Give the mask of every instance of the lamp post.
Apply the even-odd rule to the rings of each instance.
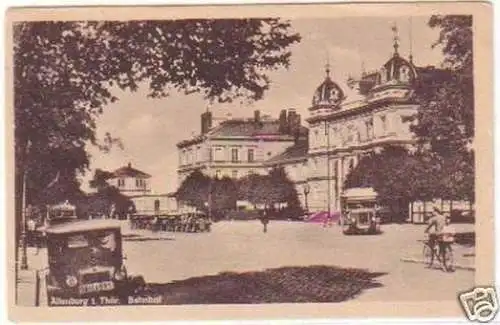
[[[212,150],[210,141],[210,137],[207,137],[208,153],[208,162],[207,167],[209,179],[208,190],[207,206],[208,212],[208,216],[211,220],[212,218],[212,179],[211,170],[212,154]]]
[[[330,164],[330,132],[329,124],[327,120],[325,120],[324,123],[325,130],[325,134],[327,138],[327,169],[327,211],[328,213],[327,218],[325,222],[325,227],[327,222],[330,222],[331,214],[331,185]]]
[[[303,188],[303,190],[305,198],[305,202],[306,214],[309,215],[308,197],[308,195],[310,192],[310,187],[308,183],[306,183]]]
[[[24,163],[23,178],[22,206],[21,211],[21,220],[22,224],[21,231],[21,256],[20,269],[24,270],[28,269],[27,256],[27,219],[26,196],[27,188],[26,190],[27,182],[27,176],[29,168],[27,162],[29,161],[28,156],[30,152],[31,144],[31,140],[27,140]]]
[[[22,216],[21,241],[21,259],[20,270],[24,270],[28,269],[27,258],[27,220],[26,213],[27,215],[26,200],[26,186],[27,170],[25,169],[23,173],[23,182],[22,205],[22,211],[21,218]]]

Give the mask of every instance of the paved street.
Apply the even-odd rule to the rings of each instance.
[[[166,233],[154,234],[149,231],[141,230],[132,233],[124,225],[124,247],[127,267],[130,273],[142,274],[148,283],[164,284],[196,277],[216,275],[222,272],[236,272],[263,271],[270,268],[320,266],[365,269],[371,273],[378,274],[373,280],[380,285],[364,289],[354,298],[358,301],[447,300],[456,299],[457,292],[470,288],[474,281],[474,271],[458,270],[453,273],[445,273],[438,269],[426,269],[423,264],[405,263],[401,259],[405,257],[421,257],[422,244],[417,241],[423,238],[423,226],[415,225],[384,225],[384,234],[376,236],[344,236],[337,225],[324,229],[321,224],[308,224],[296,222],[271,222],[267,233],[263,233],[261,224],[257,221],[228,221],[214,224],[211,233]],[[473,257],[463,257],[473,255],[473,249],[456,245],[455,250],[457,263],[473,265]],[[29,285],[24,284],[24,289],[20,290],[20,303],[32,304]],[[30,252],[31,267],[45,263],[44,251],[34,258]],[[24,270],[25,279],[28,273]]]

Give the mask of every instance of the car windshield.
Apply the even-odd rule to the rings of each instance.
[[[75,211],[71,210],[54,210],[50,212],[50,217],[53,218],[58,218],[71,217],[75,215]]]
[[[349,210],[363,209],[370,209],[375,207],[375,202],[350,202],[346,205]]]
[[[116,240],[115,233],[111,231],[104,231],[104,232],[81,234],[79,234],[68,237],[67,242],[67,247],[71,249],[81,248],[93,246],[94,247],[99,247],[107,249],[113,252],[116,248]]]
[[[68,236],[51,239],[49,243],[49,253],[52,263],[67,265],[69,267],[75,267],[81,265],[89,264],[91,259],[99,264],[106,265],[112,263],[116,258],[120,259],[121,254],[118,240],[119,240],[117,233],[111,230],[96,231],[91,232],[72,234]]]

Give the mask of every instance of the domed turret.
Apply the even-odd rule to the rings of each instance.
[[[327,64],[326,77],[322,84],[317,88],[315,92],[312,100],[312,104],[313,108],[321,106],[326,106],[337,107],[341,103],[345,96],[343,91],[341,87],[330,78],[330,70]]]
[[[414,65],[400,56],[395,54],[390,60],[383,65],[380,71],[380,80],[379,84],[393,83],[412,84],[417,76],[416,70]]]
[[[412,56],[410,53],[410,59],[409,61],[400,56],[398,51],[399,45],[399,38],[397,35],[397,28],[395,25],[392,29],[395,34],[394,39],[394,45],[393,43],[394,51],[393,56],[383,65],[379,73],[378,85],[391,84],[411,84],[416,80],[417,76],[416,70],[412,60]]]

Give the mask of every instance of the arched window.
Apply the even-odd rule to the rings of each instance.
[[[403,65],[400,69],[400,81],[405,82],[410,82],[411,76],[410,69],[407,65]]]
[[[387,119],[385,115],[381,115],[380,118],[380,124],[382,135],[386,135],[387,131]]]
[[[380,82],[383,84],[387,82],[388,80],[388,73],[384,66],[380,72]]]
[[[374,137],[373,130],[373,118],[371,117],[365,122],[366,126],[366,139],[369,140],[373,138]]]

